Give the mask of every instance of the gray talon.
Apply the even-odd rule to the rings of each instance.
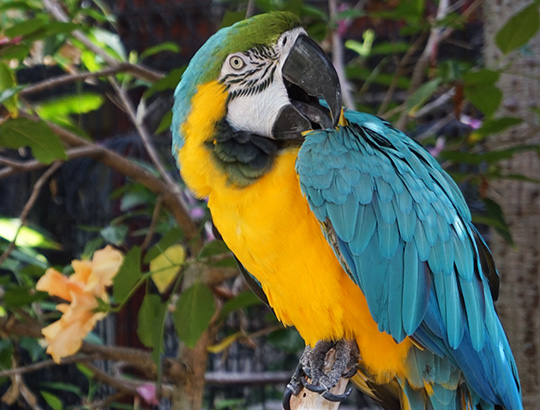
[[[344,394],[337,395],[329,391],[338,383],[341,378],[349,379],[356,374],[359,355],[358,348],[354,341],[341,340],[336,342],[320,341],[313,348],[306,346],[299,363],[284,393],[283,404],[284,410],[290,410],[290,400],[293,395],[297,395],[303,388],[319,394],[328,401],[337,402],[342,401],[348,397],[352,392],[352,388],[348,388]],[[331,369],[325,369],[325,363],[328,354],[333,348],[335,359]]]

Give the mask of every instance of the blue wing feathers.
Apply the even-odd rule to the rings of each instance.
[[[389,332],[398,342],[409,336],[418,341],[427,350],[412,349],[409,358],[417,373],[408,381],[399,381],[404,389],[411,406],[431,400],[435,409],[456,409],[461,400],[468,400],[485,410],[494,408],[495,404],[503,405],[509,410],[521,410],[519,384],[511,351],[494,309],[492,294],[497,294],[498,278],[487,247],[470,222],[470,212],[459,189],[428,152],[384,121],[366,114],[345,112],[350,124],[335,130],[318,130],[309,133],[298,155],[297,170],[302,190],[319,222],[331,227],[336,234],[328,239],[353,281],[362,289],[373,317],[381,331]],[[417,389],[426,382],[434,384],[435,398],[420,397],[418,391],[410,388],[409,381]],[[469,387],[469,394],[462,393],[458,386],[459,379],[464,377]]]

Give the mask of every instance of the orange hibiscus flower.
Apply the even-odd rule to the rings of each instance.
[[[110,246],[103,249],[96,251],[91,261],[85,260],[72,260],[72,266],[75,272],[68,277],[62,274],[53,268],[49,268],[36,285],[37,290],[48,292],[52,296],[60,297],[70,303],[57,304],[56,308],[63,313],[62,318],[41,330],[48,344],[47,351],[58,364],[62,357],[70,356],[78,351],[82,344],[82,340],[93,328],[97,321],[105,317],[107,313],[95,311],[98,307],[98,299],[108,301],[106,287],[112,285],[112,279],[117,273],[123,261],[123,254]]]

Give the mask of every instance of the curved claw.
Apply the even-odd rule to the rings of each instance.
[[[324,398],[329,401],[334,402],[340,402],[346,399],[350,395],[352,391],[352,387],[350,387],[342,394],[337,395],[330,392],[331,391],[326,391],[321,394],[323,398]]]
[[[290,386],[290,384],[288,384],[285,390],[283,397],[282,405],[284,410],[291,410],[290,403],[290,401],[294,393],[293,389]]]
[[[348,370],[342,374],[342,377],[348,379],[352,378],[357,372],[357,365],[354,365]]]
[[[328,391],[328,390],[325,386],[321,385],[314,384],[307,382],[307,381],[303,376],[300,380],[303,386],[304,387],[308,390],[315,393],[319,394],[323,394],[323,393]]]

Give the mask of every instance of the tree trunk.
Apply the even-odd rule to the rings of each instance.
[[[502,206],[506,219],[509,225],[516,245],[514,249],[494,232],[490,244],[501,278],[501,292],[497,308],[509,339],[516,359],[522,384],[524,408],[532,410],[537,409],[540,402],[540,213],[540,186],[534,183],[511,180],[494,180],[490,187],[490,196]],[[525,118],[524,123],[489,139],[490,149],[502,149],[514,146],[540,144],[540,135],[538,131],[538,119],[531,109],[540,107],[540,37],[538,33],[530,42],[531,51],[526,55],[517,51],[510,53],[508,61],[514,61],[501,76],[498,85],[503,94],[503,100],[499,109],[499,115]],[[485,56],[487,68],[500,69],[502,54],[495,44],[494,36],[507,19],[529,4],[531,0],[489,0],[484,2]],[[536,179],[540,178],[540,159],[534,152],[525,152],[516,155],[502,165],[504,174],[520,174]]]

